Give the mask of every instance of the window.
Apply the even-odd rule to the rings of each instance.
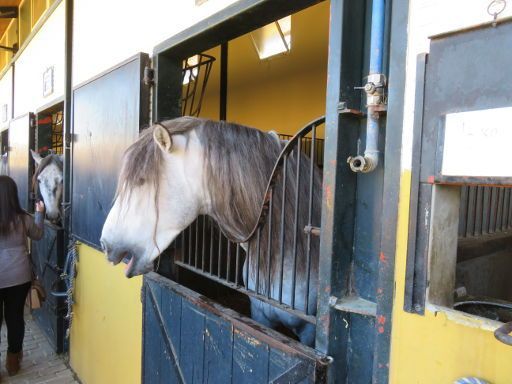
[[[291,52],[291,16],[286,17],[265,26],[255,31],[251,32],[251,37],[255,48],[261,60],[266,59],[279,54]]]

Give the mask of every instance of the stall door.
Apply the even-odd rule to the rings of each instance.
[[[40,309],[34,310],[32,314],[37,323],[44,332],[48,340],[56,352],[61,354],[65,349],[65,336],[66,322],[65,318],[67,309],[65,298],[56,296],[51,292],[64,292],[65,288],[60,278],[63,271],[64,261],[65,256],[64,249],[64,229],[46,221],[44,235],[41,240],[32,242],[31,254],[35,270],[47,293],[47,298]]]
[[[205,297],[155,273],[150,273],[144,277],[143,294],[143,327],[145,336],[143,342],[143,384],[170,383],[247,383],[325,383],[328,359],[314,350],[269,329],[262,327],[257,323],[215,303]]]
[[[75,237],[92,246],[99,247],[99,241],[103,225],[112,203],[115,191],[122,158],[124,151],[138,136],[139,130],[148,124],[149,106],[149,89],[143,83],[144,69],[149,60],[147,54],[138,54],[101,75],[76,88],[73,95],[74,99],[73,109],[74,133],[72,189],[72,232]]]
[[[9,153],[8,157],[9,167],[9,174],[15,181],[18,187],[18,194],[20,202],[22,208],[28,211],[32,210],[30,195],[31,189],[31,183],[30,178],[32,166],[29,149],[32,148],[33,138],[33,114],[26,114],[11,121],[9,128]]]

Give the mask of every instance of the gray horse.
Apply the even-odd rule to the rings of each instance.
[[[101,243],[110,261],[117,264],[125,257],[130,258],[125,274],[130,277],[153,270],[153,260],[188,226],[201,214],[210,216],[217,222],[226,236],[238,242],[244,242],[257,223],[267,184],[283,145],[274,135],[239,125],[188,117],[184,117],[159,123],[143,131],[139,139],[126,151],[119,180],[116,199],[103,227]],[[248,255],[243,267],[246,288],[311,315],[315,315],[318,280],[318,238],[308,240],[303,231],[308,215],[308,182],[302,181],[296,190],[297,151],[288,156],[287,195],[282,197],[282,177],[274,189],[272,209],[273,226],[270,235],[267,223],[263,227],[257,241],[253,238],[243,245]],[[315,325],[251,296],[251,314],[253,318],[270,327],[282,325],[294,331],[304,344],[314,345]],[[313,180],[312,216],[315,225],[319,225],[321,180],[317,167],[310,175],[309,161],[301,154],[304,159],[300,163],[300,173],[303,180]],[[300,201],[297,212],[297,222],[294,218],[296,199]],[[279,233],[283,217],[284,234]]]
[[[31,154],[37,166],[32,181],[32,186],[37,198],[41,198],[45,204],[46,210],[46,215],[51,222],[58,222],[61,217],[61,208],[63,185],[63,165],[62,156],[55,154],[50,154],[43,158],[36,152],[31,149]]]

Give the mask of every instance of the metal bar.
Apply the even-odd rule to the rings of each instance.
[[[285,234],[285,224],[286,196],[286,191],[287,169],[287,160],[288,156],[286,155],[283,160],[283,180],[281,208],[280,229],[280,266],[279,289],[278,295],[279,299],[279,303],[282,303],[282,299],[283,277],[284,270]]]
[[[219,242],[218,246],[217,263],[217,275],[220,279],[221,273],[222,255],[222,240],[223,234],[222,236],[222,231],[219,226]]]
[[[232,243],[228,240],[227,241],[227,260],[226,277],[226,281],[231,281],[229,280],[230,276],[231,256],[231,247]]]
[[[194,264],[195,268],[198,268],[198,242],[199,224],[199,216],[195,221],[195,240],[194,259]]]
[[[250,253],[251,247],[251,241],[249,241],[248,243],[247,241],[246,259],[244,265],[245,263],[246,268],[245,273],[245,286],[247,290],[248,292],[249,290],[249,273],[250,265],[251,259],[250,261],[251,251]]]
[[[261,231],[261,227],[259,227],[257,231],[257,236],[256,240],[257,244],[256,243],[257,248],[256,253],[257,260],[256,261],[256,274],[255,291],[258,295],[259,291],[259,284],[260,264],[260,249]]]
[[[208,220],[207,216],[201,216],[203,217],[202,224],[202,250],[201,248],[202,254],[202,267],[201,269],[204,273],[205,267],[205,239],[206,221]]]
[[[228,80],[228,43],[226,42],[221,44],[220,49],[221,49],[220,58],[220,101],[219,120],[227,120],[227,102]]]
[[[295,182],[296,186],[296,191],[294,212],[293,243],[292,281],[292,290],[291,305],[295,310],[296,279],[297,261],[298,235],[299,237],[299,226],[298,219],[299,221],[300,187],[300,175],[301,151],[301,139],[297,143],[296,157],[297,155],[296,164],[296,178]]]
[[[314,178],[315,164],[314,160],[315,152],[316,126],[313,126],[312,131],[312,141],[310,157],[310,170],[309,191],[308,214],[308,225],[312,227],[313,196],[314,192],[313,188],[314,184]],[[306,276],[305,311],[308,315],[309,299],[310,282],[311,264],[311,238],[312,234],[309,230],[307,234],[306,257]]]
[[[213,247],[214,231],[214,227],[213,223],[211,223],[210,232],[210,257],[209,272],[212,276],[213,272]]]
[[[191,266],[192,264],[192,229],[190,226],[187,228],[188,236],[188,262]]]
[[[266,264],[267,272],[267,283],[266,287],[267,291],[267,298],[270,298],[271,288],[271,270],[272,248],[272,237],[273,205],[273,189],[271,189],[270,199],[269,206],[268,223],[267,256],[267,266]]]
[[[239,277],[240,266],[239,262],[240,256],[240,245],[238,244],[236,244],[236,259],[235,278],[235,285],[238,286],[239,284],[238,275]]]
[[[214,275],[210,275],[207,273],[203,274],[200,270],[196,270],[193,266],[178,261],[175,263],[181,267],[199,274],[204,276],[211,280],[215,281],[243,293],[247,295],[258,299],[264,302],[288,312],[309,323],[316,324],[316,317],[311,315],[307,315],[302,311],[291,308],[289,305],[279,303],[275,300],[271,298],[269,300],[265,295],[257,294],[254,290],[250,290],[246,288],[236,285],[218,277]]]

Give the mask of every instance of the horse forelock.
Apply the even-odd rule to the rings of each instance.
[[[164,159],[161,151],[153,137],[153,132],[157,126],[165,128],[171,135],[180,133],[184,133],[196,127],[200,124],[201,120],[190,117],[182,117],[174,119],[159,122],[141,131],[139,138],[131,145],[127,149],[125,152],[119,177],[115,197],[123,201],[128,201],[134,188],[146,184],[152,185],[157,192],[159,189],[163,159]]]

